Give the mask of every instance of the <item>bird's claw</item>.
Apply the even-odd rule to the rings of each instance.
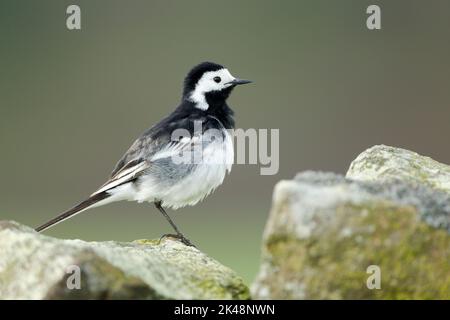
[[[165,234],[160,237],[159,242],[160,243],[163,239],[168,237],[177,239],[181,242],[187,246],[188,246],[196,248],[196,246],[188,239],[182,234]]]

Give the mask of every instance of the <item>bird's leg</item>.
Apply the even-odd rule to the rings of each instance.
[[[190,240],[185,237],[178,228],[167,213],[162,206],[162,201],[155,201],[154,203],[156,208],[158,209],[167,220],[173,228],[175,230],[176,234],[165,234],[159,239],[161,240],[166,237],[173,237],[178,239],[186,245],[189,246],[195,247],[196,246],[192,244]]]

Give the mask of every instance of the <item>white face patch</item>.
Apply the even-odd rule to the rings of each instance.
[[[196,104],[196,107],[203,110],[207,110],[209,106],[205,98],[205,94],[212,91],[220,91],[231,86],[231,84],[226,84],[235,79],[227,69],[225,68],[215,71],[205,72],[196,85],[195,89],[190,93],[189,99]],[[219,82],[214,81],[215,77],[221,78]]]

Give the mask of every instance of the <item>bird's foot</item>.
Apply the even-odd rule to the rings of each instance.
[[[188,239],[182,234],[165,234],[161,236],[159,241],[160,243],[163,239],[168,237],[177,239],[187,246],[190,246],[196,248],[196,246]]]

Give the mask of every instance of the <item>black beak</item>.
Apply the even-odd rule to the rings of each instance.
[[[230,84],[234,86],[237,85],[239,85],[251,83],[253,82],[249,80],[239,79],[238,80],[237,78],[225,84]]]

